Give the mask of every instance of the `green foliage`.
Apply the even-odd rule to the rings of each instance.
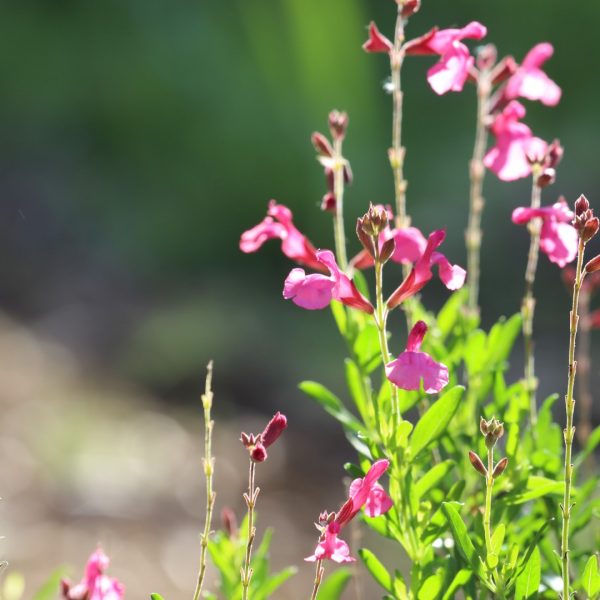
[[[352,576],[352,574],[350,570],[346,568],[340,568],[325,578],[319,589],[318,598],[320,600],[339,600],[343,592]]]

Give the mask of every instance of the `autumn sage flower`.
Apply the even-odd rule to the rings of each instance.
[[[350,550],[346,542],[337,537],[343,526],[350,522],[363,507],[368,516],[375,517],[385,513],[392,507],[392,502],[383,488],[377,481],[389,467],[389,461],[384,458],[373,463],[365,477],[354,480],[349,489],[349,498],[337,513],[322,513],[318,527],[321,532],[319,542],[313,555],[304,559],[309,562],[326,559],[332,560],[339,563],[352,562],[356,560],[350,556]]]
[[[266,426],[262,433],[255,435],[242,432],[240,440],[249,453],[250,458],[254,462],[264,462],[267,458],[267,448],[273,444],[280,436],[287,427],[287,417],[278,411],[272,418]]]
[[[397,359],[388,363],[385,367],[387,378],[398,387],[405,390],[420,390],[422,385],[425,393],[431,394],[441,391],[448,383],[449,379],[448,368],[444,365],[435,361],[429,354],[419,351],[427,330],[427,325],[422,321],[418,321],[414,326],[409,334],[405,351],[400,354]]]
[[[512,100],[521,97],[535,101],[539,101],[548,106],[556,106],[561,99],[561,89],[540,67],[554,54],[554,47],[549,43],[540,43],[533,47],[528,53],[521,64],[507,82],[503,92],[503,97],[507,100]]]
[[[290,299],[297,305],[303,308],[311,310],[323,309],[329,305],[332,300],[337,300],[344,304],[371,314],[374,312],[373,306],[358,290],[353,282],[342,271],[337,264],[333,252],[326,250],[321,250],[316,253],[316,257],[321,267],[325,266],[329,271],[329,276],[318,274],[306,274],[304,270],[297,268],[292,270],[285,281],[283,295],[285,299]]]
[[[519,122],[526,114],[525,107],[517,101],[513,100],[496,116],[490,128],[496,139],[496,145],[489,149],[483,160],[485,166],[492,171],[503,181],[512,181],[530,175],[532,170],[529,156],[545,156],[548,145],[544,140],[533,136],[530,128],[525,123]]]
[[[540,235],[540,247],[546,254],[551,262],[556,263],[561,269],[574,260],[577,254],[578,242],[577,232],[571,223],[574,215],[563,198],[553,205],[536,209],[525,207],[516,208],[511,215],[513,223],[522,225],[528,223],[535,218],[541,218],[543,222]]]
[[[271,239],[281,239],[281,248],[284,255],[300,264],[314,269],[324,271],[323,265],[316,259],[316,249],[308,239],[295,227],[291,210],[284,205],[278,203],[274,200],[270,200],[267,215],[263,221],[251,229],[244,232],[241,237],[239,247],[245,253],[254,253],[267,241]]]
[[[111,578],[104,574],[109,565],[109,559],[99,547],[90,557],[87,563],[84,577],[79,584],[72,586],[68,580],[63,579],[61,585],[63,598],[70,600],[121,600],[124,596],[125,588],[117,579]]]

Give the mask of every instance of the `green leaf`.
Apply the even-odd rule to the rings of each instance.
[[[414,495],[419,499],[425,495],[441,481],[450,471],[455,464],[453,460],[447,460],[436,465],[425,474],[424,476],[420,477],[413,489]]]
[[[373,324],[368,324],[358,335],[353,345],[354,354],[360,366],[368,372],[373,370],[381,363],[381,351],[379,343],[379,329]]]
[[[388,592],[393,592],[392,581],[392,577],[380,561],[371,551],[365,548],[361,548],[358,552],[366,567],[376,581]]]
[[[492,549],[495,554],[499,555],[501,550],[505,534],[505,525],[501,523],[496,528],[492,536],[491,541]]]
[[[59,588],[61,579],[65,576],[66,569],[60,568],[53,572],[42,586],[35,594],[31,600],[55,600]]]
[[[439,598],[443,589],[444,579],[443,571],[439,571],[425,579],[418,592],[417,599],[420,600],[435,600]]]
[[[358,420],[344,407],[340,399],[322,385],[313,381],[304,381],[299,384],[299,388],[310,397],[317,401],[328,413],[350,430],[356,433],[362,432],[364,428]]]
[[[372,428],[374,425],[374,415],[370,391],[368,378],[363,376],[359,367],[351,359],[345,359],[345,368],[346,380],[348,387],[359,413],[365,424]]]
[[[464,568],[458,571],[445,593],[442,600],[453,600],[457,591],[471,580],[473,573],[470,569],[464,569]]]
[[[515,588],[515,600],[532,600],[537,597],[539,588],[541,581],[541,562],[539,549],[536,547],[529,558],[523,570],[517,578]]]
[[[264,584],[260,588],[260,592],[255,596],[258,598],[262,598],[266,599],[278,589],[284,582],[297,573],[297,567],[288,567],[274,575],[270,576]]]
[[[587,562],[582,577],[582,582],[585,592],[591,600],[600,594],[600,575],[598,561],[598,557],[595,555],[591,555]]]
[[[352,574],[350,570],[346,568],[340,568],[326,578],[319,588],[318,600],[339,600],[347,584],[352,576]]]
[[[438,329],[439,329],[442,341],[448,336],[456,324],[461,315],[461,309],[467,298],[468,292],[466,287],[464,287],[452,294],[439,312],[436,320]]]
[[[154,593],[153,592],[150,596],[151,600],[163,600],[163,598],[160,594]]]
[[[347,316],[345,307],[342,303],[336,302],[331,302],[330,305],[332,312],[338,328],[342,336],[347,337]]]
[[[505,501],[509,504],[514,505],[519,504],[548,495],[561,496],[564,494],[564,482],[556,481],[540,476],[530,475],[527,481],[526,491],[510,494],[505,497]]]
[[[491,367],[495,367],[506,361],[517,337],[521,331],[522,325],[522,318],[519,312],[507,320],[502,319],[492,327],[488,336],[487,351],[485,362]]]
[[[411,456],[413,460],[417,457],[419,453],[427,447],[432,441],[436,439],[446,431],[448,424],[456,412],[458,408],[464,389],[462,386],[455,386],[439,398],[425,413],[417,423],[410,438],[410,444]]]
[[[444,502],[442,505],[442,509],[448,520],[453,536],[455,542],[462,556],[474,570],[478,570],[479,563],[477,558],[477,554],[474,546],[471,540],[466,526],[460,515],[456,509],[452,504]]]

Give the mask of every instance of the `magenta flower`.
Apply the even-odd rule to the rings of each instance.
[[[240,249],[246,253],[256,252],[265,242],[271,239],[282,239],[281,249],[284,255],[298,263],[316,270],[323,270],[323,267],[316,258],[316,250],[309,240],[295,227],[291,210],[283,205],[279,204],[274,200],[270,200],[267,216],[261,223],[243,233],[240,240]]]
[[[432,267],[437,264],[439,277],[449,290],[460,289],[464,283],[467,272],[460,266],[451,264],[444,255],[435,251],[445,239],[445,230],[436,230],[429,235],[424,249],[406,278],[390,297],[387,302],[388,309],[392,309],[408,298],[419,292],[433,278]],[[410,262],[410,258],[414,256],[414,249],[422,246],[421,233],[414,228],[407,228],[415,231],[404,233],[400,230],[394,230],[394,236],[398,235],[400,239],[398,246],[399,250],[392,259],[402,263]],[[402,255],[402,247],[407,253]]]
[[[548,144],[543,140],[533,136],[530,128],[519,120],[525,116],[526,112],[524,106],[517,101],[513,100],[496,117],[491,127],[492,132],[496,138],[496,145],[489,150],[484,158],[484,165],[495,173],[501,180],[511,181],[528,176],[531,172],[531,166],[528,156],[545,156]]]
[[[547,255],[550,261],[557,264],[561,269],[576,258],[578,246],[578,233],[571,223],[574,216],[563,199],[551,206],[535,209],[523,207],[516,208],[512,214],[512,221],[516,224],[525,224],[535,218],[541,218],[543,222],[540,235],[540,247]]]
[[[351,485],[349,491],[349,498],[335,515],[333,513],[327,518],[318,544],[313,555],[309,556],[305,560],[312,563],[317,560],[328,559],[339,563],[348,562],[354,562],[354,558],[350,556],[350,551],[347,543],[337,537],[342,527],[347,524],[364,506],[368,516],[374,517],[386,513],[392,506],[392,501],[377,481],[388,470],[389,462],[386,458],[374,462],[364,478],[355,480]]]
[[[332,300],[336,300],[350,306],[371,314],[374,312],[373,306],[358,290],[355,285],[341,270],[337,264],[333,253],[328,250],[321,250],[316,253],[316,257],[322,269],[323,264],[329,271],[329,276],[318,274],[307,275],[303,269],[293,269],[285,280],[283,295],[285,299],[291,299],[296,305],[309,310],[321,309],[327,307]]]
[[[448,384],[449,376],[447,367],[441,363],[435,362],[429,354],[419,351],[428,326],[422,321],[418,321],[409,333],[406,350],[399,355],[397,359],[389,363],[385,366],[387,378],[398,387],[405,390],[419,390],[422,384],[425,392],[429,394],[437,393]]]
[[[548,43],[540,43],[533,47],[528,53],[519,67],[507,82],[502,95],[507,100],[523,97],[534,101],[538,100],[549,107],[557,105],[561,97],[561,89],[540,67],[555,53],[552,45]]]
[[[268,456],[266,449],[272,445],[281,435],[287,427],[287,417],[278,411],[270,420],[263,431],[259,435],[251,434],[247,434],[242,431],[240,440],[249,453],[250,458],[255,462],[264,462]]]
[[[115,579],[104,575],[104,571],[108,568],[110,562],[108,558],[100,548],[89,557],[84,577],[79,584],[72,586],[68,580],[62,580],[61,584],[63,597],[69,600],[122,600],[125,590],[123,585]]]

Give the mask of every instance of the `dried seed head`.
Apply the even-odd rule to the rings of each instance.
[[[480,428],[485,438],[486,448],[493,448],[497,442],[504,434],[504,425],[494,417],[488,421],[483,420],[480,424]]]
[[[489,429],[488,422],[482,417],[481,417],[480,422],[480,430],[483,435],[487,435],[488,431],[489,433]]]
[[[495,44],[487,44],[479,47],[476,52],[476,64],[478,69],[483,71],[487,71],[493,68],[496,62],[497,58],[497,50]]]
[[[411,16],[419,10],[421,5],[421,0],[397,0],[398,4],[402,7],[401,10],[401,17],[407,18]]]
[[[479,472],[482,476],[487,476],[487,470],[482,461],[480,457],[473,451],[469,451],[469,459],[472,465],[478,473]]]

